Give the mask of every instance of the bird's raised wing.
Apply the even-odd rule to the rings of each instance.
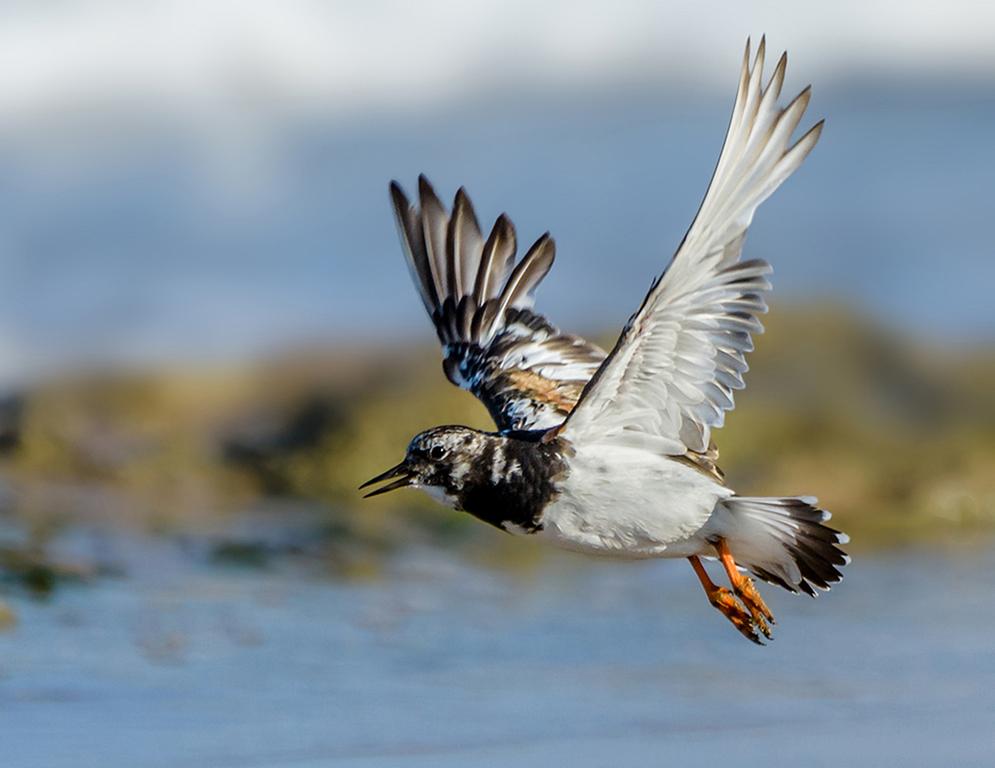
[[[772,268],[763,260],[739,261],[744,239],[757,207],[801,164],[819,138],[823,122],[817,124],[792,145],[790,139],[810,100],[807,88],[784,109],[778,104],[787,58],[782,55],[767,86],[762,87],[765,44],[762,39],[751,70],[749,41],[746,47],[738,92],[726,137],[712,180],[696,217],[666,271],[655,282],[637,312],[630,318],[611,353],[591,380],[561,432],[567,439],[626,444],[674,455],[700,454],[709,450],[711,430],[722,426],[725,412],[734,407],[733,392],[744,387],[745,354],[753,349],[751,334],[763,331],[758,316],[767,311],[764,295],[771,287],[767,277]]]
[[[401,238],[412,275],[442,344],[445,373],[452,383],[473,393],[483,402],[501,431],[547,429],[560,425],[576,403],[584,387],[605,357],[604,351],[581,338],[561,332],[532,310],[535,289],[552,267],[556,246],[548,233],[542,236],[516,264],[516,231],[506,215],[500,215],[485,241],[468,197],[462,188],[457,192],[451,213],[447,211],[424,176],[419,178],[419,208],[413,207],[396,181],[391,184],[390,191]]]

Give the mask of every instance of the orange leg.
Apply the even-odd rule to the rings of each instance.
[[[754,623],[761,632],[769,639],[771,634],[768,622],[772,625],[776,623],[771,612],[759,593],[751,578],[740,572],[729,549],[727,542],[723,539],[719,539],[715,546],[722,564],[727,574],[736,595],[740,599],[750,612]]]
[[[738,603],[731,591],[712,582],[698,556],[692,556],[688,558],[703,587],[710,604],[721,612],[734,626],[743,635],[755,643],[763,645],[754,628],[754,621],[750,614]]]

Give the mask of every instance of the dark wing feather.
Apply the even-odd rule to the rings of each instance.
[[[402,191],[396,184],[392,184],[390,190],[399,233],[409,269],[419,291],[420,296],[427,311],[431,314],[440,303],[431,268],[429,264],[421,224],[420,218],[410,206]]]
[[[517,245],[514,227],[503,213],[496,221],[492,230],[484,245],[474,289],[474,298],[477,306],[483,306],[487,300],[498,296],[513,266]]]
[[[605,355],[601,349],[579,337],[561,332],[531,308],[536,288],[550,270],[555,257],[555,243],[547,232],[533,245],[519,263],[515,264],[516,240],[513,224],[502,213],[485,241],[468,195],[462,188],[457,192],[450,215],[424,176],[419,177],[419,208],[413,207],[396,181],[390,185],[391,197],[410,270],[442,343],[446,376],[455,384],[471,392],[485,404],[501,431],[548,429],[562,424]]]

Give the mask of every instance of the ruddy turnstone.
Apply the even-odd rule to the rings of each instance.
[[[752,333],[759,333],[771,268],[764,260],[739,258],[755,210],[798,168],[821,136],[821,121],[794,142],[790,141],[811,98],[808,87],[785,107],[778,105],[787,58],[782,54],[768,83],[763,85],[765,43],[762,39],[751,67],[748,40],[736,98],[723,148],[701,207],[666,270],[659,276],[607,355],[597,345],[559,330],[532,309],[535,289],[553,266],[555,244],[547,232],[516,262],[516,230],[503,214],[485,239],[465,190],[459,189],[449,213],[423,175],[419,180],[419,208],[412,207],[396,181],[389,188],[408,265],[443,347],[443,369],[451,382],[471,392],[486,405],[499,431],[484,432],[461,426],[440,426],[415,435],[402,462],[360,486],[389,481],[367,496],[409,486],[423,489],[442,502],[511,533],[535,536],[571,550],[622,558],[688,558],[710,601],[749,640],[771,637],[772,614],[746,572],[791,591],[812,595],[838,581],[848,558],[838,546],[847,537],[824,524],[831,516],[810,497],[741,497],[725,485],[712,435],[733,407],[733,391],[743,388]],[[714,584],[700,559],[718,558],[733,590]]]

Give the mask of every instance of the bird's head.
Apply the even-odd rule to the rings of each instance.
[[[454,506],[465,479],[471,470],[474,456],[479,455],[479,451],[487,437],[484,433],[463,426],[440,426],[420,433],[413,438],[409,445],[403,461],[360,486],[360,489],[387,481],[392,481],[364,495],[370,497],[408,486],[422,489],[443,503]]]

